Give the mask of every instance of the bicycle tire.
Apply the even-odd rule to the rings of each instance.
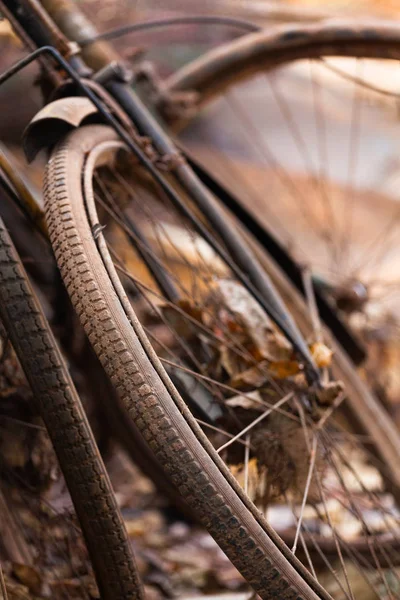
[[[55,450],[81,525],[102,598],[111,600],[143,598],[142,589],[131,547],[109,478],[104,466],[80,400],[59,349],[3,221],[0,218],[0,316],[40,408],[40,412]]]
[[[100,229],[89,222],[84,196],[83,185],[91,183],[90,169],[86,171],[90,156],[101,150],[103,144],[121,146],[115,133],[106,126],[88,126],[73,132],[58,144],[53,151],[46,170],[44,190],[47,223],[57,262],[72,302],[94,349],[115,387],[126,409],[168,475],[211,534],[230,559],[262,598],[298,599],[331,598],[322,588],[284,544],[245,495],[196,423],[185,404],[177,393],[149,343],[128,301],[119,288],[118,283],[105,265],[97,244],[104,243]]]

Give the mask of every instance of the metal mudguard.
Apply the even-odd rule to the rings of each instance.
[[[23,135],[23,146],[26,157],[29,162],[33,161],[40,150],[53,146],[56,143],[71,130],[87,122],[95,122],[99,120],[97,117],[97,109],[89,99],[84,97],[69,97],[59,99],[52,102],[47,105],[37,113],[26,128]]]

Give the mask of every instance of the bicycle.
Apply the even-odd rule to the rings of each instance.
[[[20,3],[6,3],[11,21],[17,21],[40,48],[0,78],[0,83],[32,58],[51,56],[90,102],[81,101],[77,124],[57,113],[58,107],[68,105],[71,82],[60,88],[49,116],[73,131],[56,143],[48,163],[44,193],[50,238],[69,295],[92,344],[128,412],[169,477],[235,565],[263,598],[330,598],[327,592],[294,556],[299,539],[311,572],[316,575],[305,536],[320,556],[336,553],[345,577],[345,584],[336,576],[342,594],[352,598],[343,552],[354,559],[374,592],[380,584],[388,595],[395,593],[395,584],[382,571],[396,560],[396,534],[389,524],[386,532],[373,536],[336,463],[351,471],[369,502],[385,518],[395,520],[395,514],[383,508],[378,494],[367,490],[341,450],[333,447],[333,440],[346,439],[365,456],[365,447],[342,428],[340,421],[326,423],[345,398],[339,385],[324,386],[310,350],[293,319],[310,332],[308,309],[318,291],[307,286],[308,305],[260,244],[272,239],[228,192],[223,194],[237,218],[223,211],[125,81],[125,71],[105,67],[87,82],[88,72],[76,56],[71,59],[72,68],[52,46],[71,52],[71,47],[37,3],[30,0],[27,13],[15,10]],[[263,66],[266,52],[281,49],[287,61],[301,51],[314,55],[335,52],[397,57],[398,28],[380,29],[383,42],[373,45],[370,26],[358,31],[320,24],[279,30],[278,34],[254,34],[236,43],[244,55],[220,51],[176,76],[168,87],[178,92],[173,112],[189,102],[189,115],[194,94],[213,92],[215,86],[247,72],[253,46]],[[267,491],[262,499],[269,504],[274,496],[284,497],[288,505],[296,500],[296,480],[304,486],[300,513],[295,528],[293,553],[280,539],[237,482],[199,426],[206,418],[206,428],[213,429],[220,419],[229,419],[235,434],[220,429],[216,433],[231,439],[218,447],[233,466],[237,460],[231,445],[253,429],[245,444],[243,462],[248,475],[251,452],[267,472]],[[387,471],[379,464],[381,476],[398,484],[398,435],[388,417],[358,377],[348,358],[324,329],[323,335],[335,349],[335,377],[343,378],[354,414],[374,441],[374,451],[388,464]],[[320,444],[348,506],[361,525],[359,537],[349,543],[337,533],[326,508],[317,453]],[[116,240],[115,222],[132,243],[152,277],[150,285],[129,272],[126,259],[107,245]],[[187,261],[171,229],[158,231],[154,215],[162,209],[171,226],[183,222],[197,262]],[[323,511],[332,537],[315,536],[302,515],[310,493],[318,521]],[[151,209],[138,202],[155,231],[151,236],[144,223],[130,215],[125,205],[134,201],[132,189],[139,189]],[[31,156],[47,141],[45,136],[36,143],[35,136],[46,124],[46,113],[39,114],[27,135],[27,149]],[[188,283],[167,265],[178,256],[192,277]],[[193,165],[218,197],[222,196],[221,185],[197,165]],[[244,398],[250,401],[253,412],[262,405],[263,413],[245,425]],[[171,115],[170,100],[161,86],[156,105]],[[259,327],[249,324],[235,302],[249,306]],[[288,313],[267,272],[292,303]],[[278,474],[262,452],[283,458]],[[247,391],[249,384],[276,400],[274,404]],[[171,335],[166,344],[153,329],[160,323]],[[34,13],[48,35],[38,34],[35,21],[25,18]],[[257,240],[244,231],[240,220],[260,233]],[[138,301],[138,290],[152,308],[146,312]],[[86,125],[74,130],[83,120],[103,120],[102,124]],[[271,440],[266,430],[253,428],[267,418]],[[207,249],[198,250],[200,236],[208,243]],[[294,262],[286,270],[295,269],[294,281],[301,275]],[[264,313],[268,314],[285,336],[279,334]],[[257,335],[259,328],[268,344],[265,348]],[[279,382],[279,367],[289,370]],[[195,420],[187,405],[203,417]],[[331,361],[325,356],[321,363],[328,367]],[[345,326],[340,333],[350,339]],[[317,489],[309,491],[312,478]],[[64,16],[71,16],[66,3]],[[290,450],[289,437],[296,442]]]

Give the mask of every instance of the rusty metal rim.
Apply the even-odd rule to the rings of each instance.
[[[212,50],[179,70],[164,82],[163,92],[172,95],[178,92],[197,92],[199,107],[231,85],[246,79],[261,69],[270,70],[286,62],[308,58],[318,58],[322,56],[343,56],[379,59],[400,59],[400,26],[385,21],[373,20],[367,21],[334,19],[318,23],[303,25],[299,24],[280,26],[241,37]]]

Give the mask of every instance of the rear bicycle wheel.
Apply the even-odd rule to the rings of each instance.
[[[105,599],[142,598],[142,590],[132,551],[114,493],[80,400],[50,328],[2,220],[0,218],[0,317],[40,408],[40,412],[55,450],[78,517],[80,522],[101,595]]]
[[[291,347],[220,259],[165,199],[160,191],[131,158],[112,130],[103,126],[89,126],[72,133],[54,149],[46,171],[45,197],[48,225],[56,257],[72,301],[93,346],[127,410],[168,475],[224,551],[263,598],[330,597],[315,580],[324,576],[321,561],[334,580],[334,597],[354,597],[353,569],[372,593],[391,586],[397,554],[397,522],[395,502],[381,484],[385,466],[375,460],[374,467],[362,441],[353,435],[336,413],[344,398],[340,386],[331,385],[332,397],[322,397],[308,387]],[[345,516],[352,516],[356,536],[344,537],[345,523],[339,529],[332,516],[332,505],[342,502]],[[283,510],[292,515],[288,527],[280,530],[273,515]],[[367,521],[367,507],[381,516],[380,527],[374,530]],[[330,365],[326,348],[318,344],[313,350],[321,364]],[[265,520],[263,511],[292,547],[290,551]],[[374,484],[369,488],[358,469],[373,473]],[[351,378],[343,366],[341,373],[351,384]],[[306,568],[295,557],[300,552]]]
[[[365,344],[369,360],[360,368],[362,376],[393,413],[397,412],[398,387],[395,366],[399,351],[398,339],[399,323],[397,300],[400,289],[400,272],[398,266],[400,224],[396,184],[398,177],[397,141],[398,137],[397,83],[400,46],[400,27],[378,22],[332,22],[309,25],[290,25],[246,36],[211,52],[178,71],[164,85],[164,96],[173,100],[175,94],[196,96],[197,119],[181,111],[171,123],[193,155],[246,205],[257,221],[270,231],[291,258],[310,272],[313,284],[355,337]],[[366,421],[360,404],[355,410],[365,431],[373,427],[374,416]],[[393,443],[397,433],[390,426]]]
[[[181,130],[181,138],[212,173],[218,175],[242,200],[296,261],[311,271],[314,283],[335,307],[343,320],[369,344],[379,365],[375,372],[387,371],[375,348],[385,336],[392,347],[398,331],[397,300],[400,276],[397,264],[399,216],[396,187],[398,176],[397,141],[397,62],[400,51],[400,27],[378,22],[328,22],[311,25],[291,25],[249,35],[212,51],[175,73],[163,86],[164,96],[173,100],[175,94],[197,98],[189,113],[179,112],[170,118],[173,128]]]

